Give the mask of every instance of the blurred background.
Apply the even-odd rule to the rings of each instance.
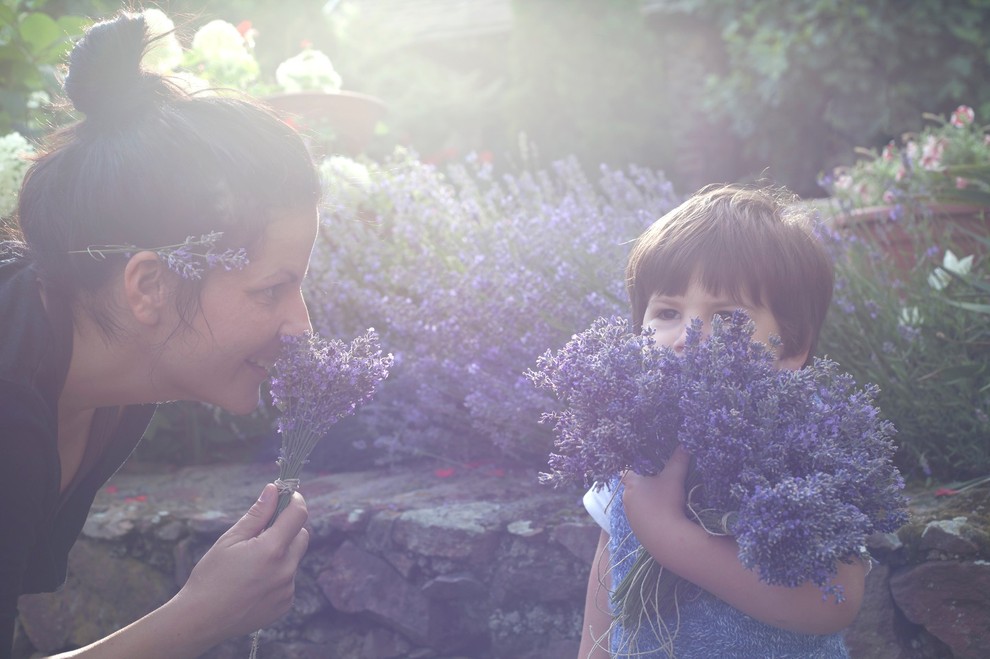
[[[552,403],[535,391],[523,374],[545,350],[557,348],[599,316],[627,313],[621,270],[632,239],[686,196],[706,183],[769,181],[790,188],[841,232],[834,239],[838,286],[819,349],[864,383],[879,384],[878,405],[900,430],[898,462],[905,474],[921,481],[983,478],[990,470],[990,236],[990,0],[280,0],[174,0],[159,2],[157,32],[171,32],[144,61],[192,87],[244,91],[275,105],[309,140],[326,185],[321,233],[306,289],[314,327],[325,336],[348,339],[374,325],[397,363],[380,397],[338,426],[312,457],[319,470],[352,470],[409,456],[469,464],[483,458],[543,467],[553,438],[538,416]],[[12,225],[17,192],[29,156],[51,129],[73,119],[58,96],[65,54],[88,24],[122,7],[106,0],[0,0],[0,224]],[[275,459],[271,408],[236,420],[214,408],[182,403],[162,407],[136,457],[178,464]]]
[[[975,108],[978,116],[990,116],[990,4],[983,0],[450,0],[284,0],[277,3],[243,0],[174,1],[157,3],[177,24],[180,37],[187,41],[201,24],[217,18],[252,29],[259,80],[270,79],[278,63],[299,52],[304,43],[327,54],[343,80],[343,88],[380,98],[388,110],[369,149],[387,153],[393,144],[408,145],[429,163],[457,159],[471,152],[486,153],[500,165],[518,155],[521,134],[547,160],[575,154],[585,166],[637,164],[663,170],[679,190],[690,191],[707,182],[771,178],[806,196],[824,196],[816,181],[822,172],[853,161],[855,146],[881,146],[904,132],[921,128],[923,112],[947,113],[963,102]],[[37,133],[31,114],[38,106],[36,91],[55,95],[54,65],[63,51],[35,16],[24,26],[28,14],[40,13],[56,19],[62,32],[78,29],[72,17],[109,15],[122,4],[103,0],[4,0],[0,36],[0,132]]]

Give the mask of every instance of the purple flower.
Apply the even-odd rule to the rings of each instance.
[[[555,423],[556,443],[544,481],[553,484],[612,481],[626,467],[648,473],[657,471],[678,442],[694,456],[692,478],[703,486],[691,494],[689,505],[696,510],[716,511],[712,518],[729,520],[728,527],[710,530],[732,533],[739,544],[741,561],[767,583],[792,586],[809,580],[840,600],[843,593],[832,584],[839,563],[857,554],[869,533],[894,531],[906,521],[903,480],[892,463],[894,426],[882,419],[873,401],[877,391],[874,386],[860,387],[832,361],[820,359],[801,371],[778,370],[775,365],[776,338],[767,346],[751,340],[755,325],[739,310],[728,320],[713,318],[710,338],[704,338],[699,318],[691,322],[681,358],[668,349],[656,347],[648,336],[632,336],[625,322],[601,319],[557,352],[544,355],[530,376],[534,383],[553,392],[562,406],[543,415]]]
[[[369,329],[348,344],[338,340],[325,340],[312,333],[283,337],[283,352],[275,364],[270,387],[273,403],[281,412],[277,425],[282,441],[279,463],[280,501],[274,520],[288,502],[303,465],[316,444],[338,420],[353,413],[359,406],[370,400],[383,380],[387,377],[392,361],[390,353],[383,356],[375,329]]]
[[[191,280],[200,280],[206,270],[221,266],[228,271],[241,269],[249,263],[245,248],[229,249],[219,252],[215,251],[215,246],[224,233],[215,231],[198,236],[187,236],[182,243],[157,247],[140,247],[133,245],[92,245],[83,250],[70,251],[69,254],[85,253],[95,259],[102,260],[113,254],[121,254],[128,258],[138,251],[153,251],[163,260],[168,268],[184,279]]]

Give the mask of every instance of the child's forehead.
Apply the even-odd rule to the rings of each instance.
[[[753,283],[735,278],[726,278],[719,275],[717,270],[706,270],[701,267],[696,267],[691,274],[679,272],[680,276],[669,277],[664,281],[656,282],[649,300],[660,297],[681,297],[690,293],[693,296],[702,296],[713,302],[726,302],[753,307],[762,307],[762,297],[759,290],[750,290]]]

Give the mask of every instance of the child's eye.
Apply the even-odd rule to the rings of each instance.
[[[653,314],[653,318],[659,320],[666,321],[670,321],[675,320],[679,317],[679,313],[674,309],[667,308],[658,310]]]

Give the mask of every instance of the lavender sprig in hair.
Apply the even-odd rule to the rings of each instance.
[[[168,268],[187,280],[200,280],[207,269],[222,267],[228,271],[241,269],[249,263],[245,248],[219,250],[214,249],[216,244],[223,234],[216,231],[198,236],[188,236],[182,243],[157,247],[140,247],[133,245],[92,245],[83,250],[69,251],[70,254],[87,254],[98,260],[105,260],[109,255],[120,254],[129,257],[136,252],[151,251],[158,255],[166,264]]]
[[[741,562],[770,584],[793,586],[809,580],[841,602],[842,590],[832,583],[839,563],[857,554],[868,533],[894,531],[907,520],[902,478],[891,462],[893,426],[882,418],[873,403],[876,387],[860,388],[831,361],[822,359],[799,371],[776,369],[773,350],[752,340],[754,325],[741,310],[729,320],[713,319],[711,336],[705,341],[697,318],[689,329],[682,357],[630,333],[627,322],[600,320],[557,352],[544,355],[529,376],[534,383],[553,392],[563,406],[543,416],[555,422],[556,447],[543,480],[556,485],[613,482],[625,468],[655,474],[679,442],[692,454],[692,471],[687,480],[689,514],[710,532],[736,536]],[[637,608],[629,594],[651,591],[652,587],[622,582],[614,597],[623,612]],[[640,548],[640,559],[629,576],[652,573],[641,565],[653,559]]]

